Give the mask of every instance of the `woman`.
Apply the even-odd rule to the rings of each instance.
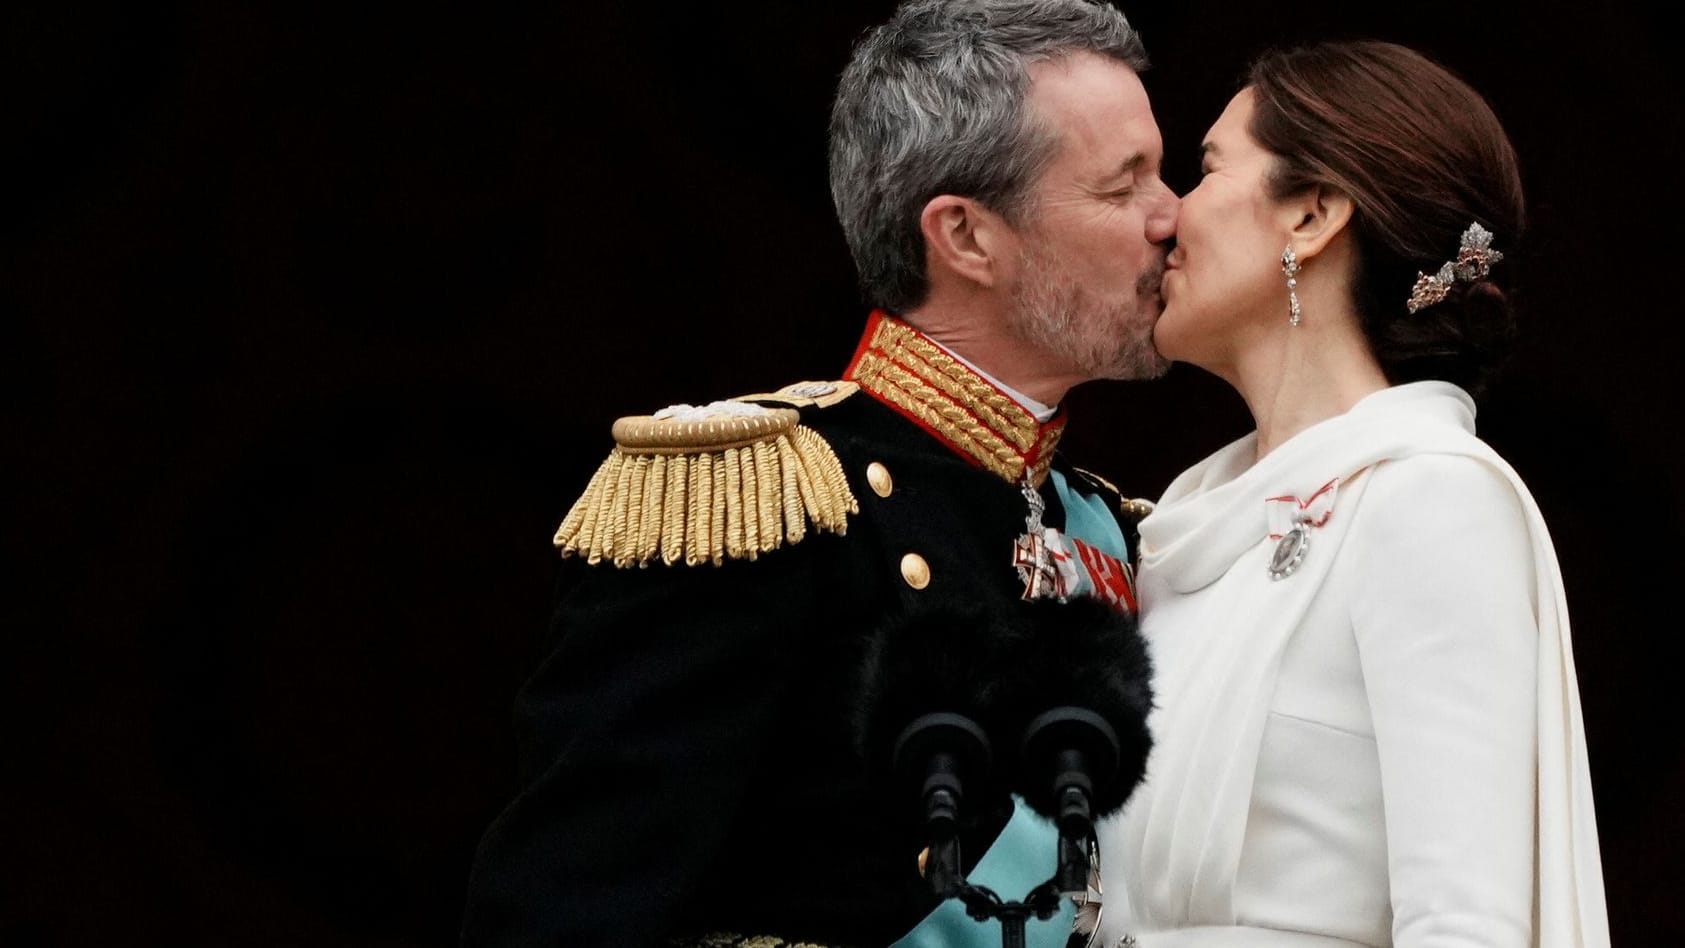
[[[1594,817],[1562,585],[1551,541],[1534,500],[1510,466],[1474,435],[1474,401],[1515,335],[1504,261],[1523,229],[1523,199],[1514,151],[1492,110],[1474,90],[1413,50],[1378,42],[1344,42],[1265,54],[1205,139],[1202,182],[1184,198],[1154,341],[1166,357],[1200,366],[1229,382],[1248,404],[1257,429],[1177,477],[1140,528],[1143,625],[1156,669],[1155,747],[1143,785],[1101,833],[1103,907],[1095,944],[1110,946],[1607,945],[1609,941]]]

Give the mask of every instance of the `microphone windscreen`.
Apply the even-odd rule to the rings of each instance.
[[[1027,723],[1053,708],[1074,707],[1093,713],[1108,724],[1118,740],[1117,766],[1106,773],[1092,773],[1093,785],[1090,802],[1095,820],[1120,810],[1142,778],[1152,741],[1147,722],[1153,699],[1150,658],[1134,617],[1120,612],[1097,600],[1085,597],[1061,603],[1046,599],[1023,603],[1024,632],[1011,664],[1010,688],[1001,697],[1001,715],[1022,731]],[[1039,768],[1015,760],[1008,763],[1016,790],[1030,807],[1045,816],[1056,818],[1059,805]],[[1015,740],[1009,751],[1018,750]]]
[[[1012,615],[989,615],[978,609],[948,607],[900,613],[876,629],[868,644],[862,666],[854,729],[857,747],[866,759],[885,758],[904,726],[923,715],[942,711],[972,718],[992,735],[1001,723],[1002,695],[1012,686],[1014,649],[1009,646],[1022,635],[1011,627]]]

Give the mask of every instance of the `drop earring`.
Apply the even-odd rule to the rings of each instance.
[[[1300,269],[1294,249],[1289,245],[1284,250],[1281,257],[1281,266],[1286,278],[1290,304],[1290,325],[1296,327],[1300,325],[1301,319],[1301,312],[1300,303],[1296,293],[1296,276]]]

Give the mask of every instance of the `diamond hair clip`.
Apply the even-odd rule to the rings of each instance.
[[[1421,309],[1439,302],[1446,297],[1453,282],[1460,279],[1466,282],[1474,282],[1483,278],[1489,273],[1491,265],[1502,260],[1504,255],[1490,246],[1494,234],[1475,222],[1461,235],[1459,251],[1455,260],[1444,263],[1436,273],[1431,275],[1419,272],[1407,304],[1408,311],[1413,314]]]

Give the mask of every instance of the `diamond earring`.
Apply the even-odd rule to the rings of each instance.
[[[1289,292],[1290,308],[1290,325],[1296,327],[1300,325],[1301,319],[1301,312],[1300,303],[1296,293],[1296,276],[1300,269],[1294,249],[1289,245],[1284,250],[1281,257],[1281,264],[1282,270],[1286,277],[1286,284]]]

